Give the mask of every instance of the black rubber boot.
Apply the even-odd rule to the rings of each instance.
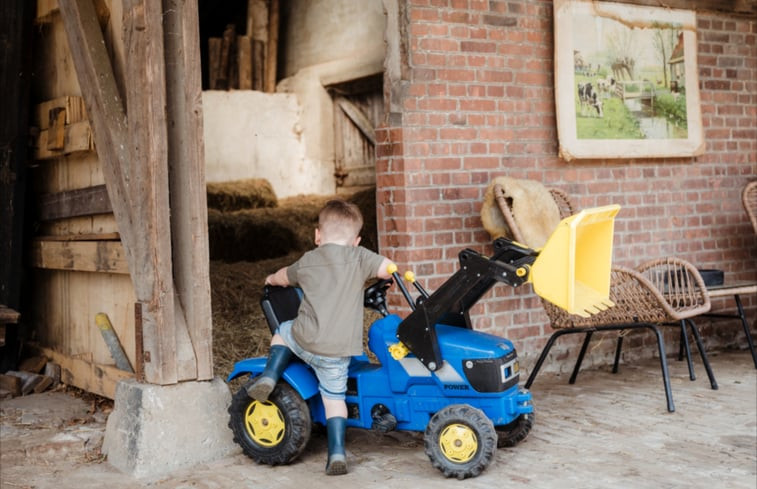
[[[288,365],[290,361],[292,354],[291,350],[286,346],[282,345],[273,345],[270,349],[269,356],[264,370],[247,389],[248,395],[252,398],[259,401],[266,401],[273,390],[281,375]]]
[[[347,473],[347,469],[345,447],[345,435],[347,419],[343,417],[333,417],[327,419],[328,453],[328,458],[327,465],[325,470],[327,475],[342,475]]]

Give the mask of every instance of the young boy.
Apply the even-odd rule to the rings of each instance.
[[[267,400],[294,353],[313,368],[317,376],[327,419],[328,453],[326,473],[330,475],[346,474],[347,470],[344,442],[347,418],[345,397],[350,356],[363,353],[363,288],[365,281],[373,277],[390,278],[387,268],[391,263],[389,259],[359,246],[359,235],[363,222],[358,206],[342,200],[330,200],[321,211],[314,238],[317,248],[304,254],[297,262],[266,277],[265,284],[277,286],[299,286],[303,292],[303,298],[296,319],[281,324],[271,341],[271,347],[265,370],[247,390],[250,397],[260,401]]]

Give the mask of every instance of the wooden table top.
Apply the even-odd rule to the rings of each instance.
[[[719,297],[724,296],[757,293],[757,281],[733,281],[718,285],[707,286],[707,290],[710,297]]]

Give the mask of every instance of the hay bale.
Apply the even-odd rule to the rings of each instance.
[[[248,209],[231,212],[221,212],[215,209],[208,209],[208,220],[210,259],[229,262],[264,260],[282,256],[294,252],[304,252],[314,247],[314,235],[319,211],[332,196],[303,195],[282,199],[277,207],[271,208]],[[369,189],[344,198],[355,203],[360,208],[364,218],[364,225],[361,233],[363,246],[374,251],[378,250],[376,223],[375,189]]]
[[[229,213],[208,209],[208,223],[210,259],[228,262],[248,261],[253,262],[282,256],[295,251],[304,251],[312,248],[318,210],[308,206],[300,207],[281,207],[243,210]]]
[[[266,275],[294,262],[306,251],[314,247],[314,231],[319,211],[332,196],[301,195],[280,200],[278,207],[225,212],[209,208],[208,215],[211,261],[210,272],[213,319],[213,341],[214,369],[222,375],[228,374],[237,360],[252,356],[266,356],[269,347],[270,333],[260,306],[263,285]],[[375,189],[369,189],[350,196],[342,196],[358,205],[364,217],[362,245],[377,250]],[[380,316],[375,311],[365,310],[364,324],[366,328]],[[243,380],[232,382],[232,389],[237,389]]]
[[[277,207],[277,198],[272,186],[266,179],[248,179],[225,182],[207,183],[207,202],[208,208],[228,212],[246,209]]]
[[[376,190],[373,186],[372,188],[357,192],[346,199],[359,207],[363,216],[364,224],[361,233],[361,245],[375,252],[378,252],[377,222],[376,203]]]

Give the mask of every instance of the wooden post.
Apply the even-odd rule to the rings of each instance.
[[[126,253],[137,300],[140,305],[141,338],[144,345],[136,354],[143,355],[144,379],[154,384],[171,384],[180,380],[212,377],[210,300],[205,189],[202,137],[200,73],[198,60],[199,30],[195,3],[164,0],[175,32],[182,34],[176,41],[169,35],[170,55],[166,56],[163,25],[164,15],[162,3],[142,0],[123,0],[127,112],[124,109],[92,0],[61,1],[61,14],[82,92],[93,127],[93,133],[115,217]],[[172,233],[176,235],[177,270],[174,284]],[[166,85],[171,86],[170,98],[166,93]],[[166,58],[171,59],[171,67],[166,67]],[[173,164],[169,174],[169,157]]]
[[[199,22],[197,2],[174,0],[164,0],[164,18],[166,59],[173,60],[166,67],[166,73],[168,120],[168,162],[171,203],[171,233],[173,237],[173,259],[174,283],[177,294],[177,315],[182,313],[188,332],[196,361],[196,379],[201,380],[213,379],[212,340],[212,321],[209,272],[209,249],[207,231],[207,195],[205,179],[202,109],[202,87],[199,51]]]
[[[177,340],[173,282],[169,204],[165,58],[163,28],[163,12],[161,3],[141,0],[125,0],[123,4],[126,60],[125,65],[126,90],[131,176],[131,201],[136,225],[140,231],[138,240],[134,242],[133,254],[139,266],[134,280],[137,299],[143,302],[144,338],[145,350],[150,352],[152,362],[145,365],[145,376],[150,383],[169,384],[177,382]]]
[[[264,73],[265,78],[264,91],[268,93],[275,93],[276,86],[277,64],[277,50],[278,44],[280,16],[279,7],[279,0],[271,0],[270,4],[268,32],[268,40],[266,62]]]

